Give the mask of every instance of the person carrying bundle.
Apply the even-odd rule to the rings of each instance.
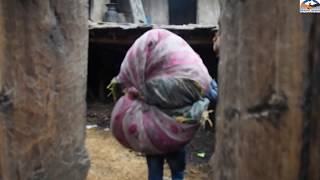
[[[120,84],[124,90],[124,94],[117,102],[113,110],[111,120],[111,131],[115,138],[124,146],[139,152],[145,153],[148,166],[149,180],[161,180],[163,175],[163,165],[165,160],[169,163],[173,180],[183,180],[186,160],[184,147],[192,138],[200,125],[200,123],[206,119],[207,110],[210,100],[216,100],[217,92],[217,84],[210,76],[207,69],[201,59],[183,39],[176,35],[164,29],[153,29],[140,36],[128,51],[124,60],[121,66],[120,73],[112,80],[111,87],[115,95],[115,88],[114,84]]]

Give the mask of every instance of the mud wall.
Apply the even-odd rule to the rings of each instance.
[[[104,21],[103,20],[104,15],[107,10],[107,7],[105,5],[111,1],[109,0],[90,0],[89,2],[90,15],[89,13],[90,20],[98,22]]]
[[[159,0],[155,1],[151,0],[142,0],[144,7],[146,15],[150,20],[152,24],[168,24],[169,22],[169,13],[168,0]]]
[[[165,25],[169,24],[169,5],[168,0],[142,0],[146,16],[152,24],[165,24]],[[193,7],[197,13],[196,23],[201,24],[212,25],[216,26],[218,23],[218,19],[220,12],[220,8],[218,0],[197,0],[197,7]],[[90,0],[90,19],[93,21],[103,21],[103,16],[107,9],[105,4],[110,2],[110,0]],[[128,22],[132,22],[131,12],[129,4],[129,0],[121,0],[121,2],[118,10],[122,13],[124,13]],[[190,13],[189,11],[184,13]]]
[[[84,127],[86,106],[85,100],[86,88],[87,66],[88,33],[87,24],[87,0],[46,1],[40,0],[27,1],[13,0],[1,0],[0,5],[0,179],[7,180],[45,180],[80,180],[85,179],[89,166],[89,159],[84,147],[85,131]]]
[[[197,22],[199,24],[207,24],[217,26],[218,24],[218,20],[220,13],[220,7],[219,0],[198,0],[198,6],[197,13],[198,11]]]

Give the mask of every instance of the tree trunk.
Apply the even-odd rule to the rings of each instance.
[[[248,0],[220,0],[222,8],[222,14],[220,18],[221,28],[221,43],[219,71],[219,99],[217,121],[217,134],[216,155],[212,158],[213,170],[213,179],[218,180],[298,180],[302,179],[319,180],[320,176],[320,125],[319,121],[320,115],[319,110],[320,104],[320,18],[310,14],[304,16],[298,13],[299,9],[298,2],[286,0],[281,1],[275,0],[264,1]]]
[[[85,132],[85,113],[86,107],[85,98],[86,88],[88,35],[87,24],[87,0],[0,0],[0,179],[7,180],[25,180],[29,179],[38,180],[78,180],[85,179],[89,165],[89,160],[84,146]]]

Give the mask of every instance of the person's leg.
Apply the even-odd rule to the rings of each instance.
[[[184,148],[181,149],[181,150],[171,153],[167,155],[166,154],[166,159],[171,171],[172,180],[183,180],[184,176],[184,173],[186,165],[186,153]]]
[[[148,155],[146,156],[148,168],[148,180],[162,180],[163,176],[163,172],[164,158],[162,155]]]

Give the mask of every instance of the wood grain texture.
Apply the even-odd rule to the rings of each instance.
[[[29,179],[38,180],[69,180],[73,179],[78,180],[85,179],[89,165],[89,159],[84,147],[85,131],[84,127],[86,106],[85,99],[86,88],[88,32],[87,27],[87,0],[59,0],[55,1],[31,0],[26,1],[16,0],[0,0],[0,45],[0,157],[0,179],[6,180],[17,179],[24,180]]]
[[[310,15],[304,16],[298,13],[298,4],[288,0],[281,1],[229,0],[220,0],[222,13],[220,18],[221,28],[221,42],[219,72],[219,99],[217,121],[217,137],[216,153],[210,162],[214,165],[212,179],[219,180],[278,180],[319,179],[319,136],[320,127],[318,122],[319,114],[316,109],[319,109],[319,20]]]

